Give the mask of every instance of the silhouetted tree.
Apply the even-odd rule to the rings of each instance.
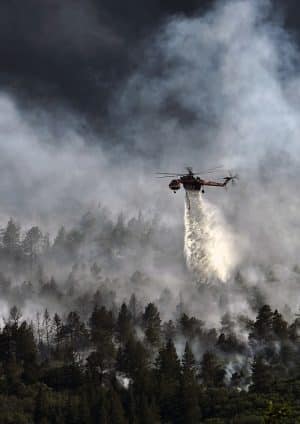
[[[176,422],[179,418],[180,383],[181,369],[180,362],[173,342],[169,340],[166,345],[160,350],[155,364],[157,377],[158,387],[157,385],[158,393],[157,391],[162,419],[165,422]]]
[[[116,331],[118,340],[120,343],[124,343],[133,335],[134,331],[131,314],[130,313],[125,303],[123,303],[119,312],[116,325]]]
[[[272,370],[270,366],[266,362],[264,358],[260,355],[256,355],[253,362],[252,369],[252,379],[253,383],[251,389],[256,392],[261,393],[269,393],[272,389],[272,385],[274,380],[272,374]]]
[[[288,324],[283,318],[281,314],[276,310],[275,309],[273,316],[272,325],[274,334],[280,339],[283,340],[288,338]]]
[[[107,311],[105,307],[100,307],[102,308],[95,307],[89,321],[91,336],[91,340],[97,350],[88,355],[88,367],[93,377],[102,379],[104,372],[110,370],[114,361],[116,352],[115,351],[115,347],[113,341],[113,333],[115,325],[114,319],[111,311]]]
[[[272,339],[273,331],[273,313],[269,305],[264,305],[259,311],[258,315],[255,322],[253,326],[253,329],[249,336],[250,338],[255,339],[259,341],[264,340],[270,340]]]
[[[186,342],[184,354],[182,360],[182,374],[181,378],[180,399],[180,422],[184,423],[188,423],[195,424],[200,422],[201,414],[200,408],[198,402],[198,386],[196,378],[197,368],[195,358],[191,350],[188,342]]]
[[[149,344],[155,346],[159,346],[161,339],[161,321],[159,311],[153,303],[149,303],[145,309],[142,319],[143,319],[143,325],[145,332],[146,339]]]
[[[190,317],[185,313],[184,312],[181,316],[179,321],[180,329],[184,336],[190,340],[195,337],[198,332],[198,335],[201,331],[202,326],[203,328],[203,322],[199,320],[194,317]]]
[[[15,255],[17,252],[20,246],[20,227],[18,224],[14,222],[12,218],[11,217],[4,232],[2,240],[3,246],[6,251],[9,255]]]
[[[42,234],[39,228],[40,227],[35,226],[31,228],[26,232],[24,240],[22,242],[22,246],[24,254],[29,257],[31,269],[32,269],[35,264],[38,252],[39,246],[41,242],[42,238]]]
[[[85,325],[81,320],[79,314],[76,312],[70,312],[67,317],[66,321],[61,330],[62,336],[67,344],[67,347],[70,347],[72,353],[77,352],[83,348],[87,345],[88,334]]]
[[[128,308],[132,317],[133,321],[135,322],[137,318],[138,310],[137,306],[137,302],[135,294],[132,294],[130,298]]]
[[[149,362],[147,351],[141,342],[136,340],[131,336],[127,341],[124,347],[120,346],[117,356],[117,369],[122,372],[127,374],[130,378],[136,378],[138,373],[145,373],[146,369],[148,368]]]
[[[206,352],[203,356],[201,363],[201,373],[200,375],[204,385],[210,387],[218,387],[223,386],[224,382],[225,372],[216,355],[212,352]]]

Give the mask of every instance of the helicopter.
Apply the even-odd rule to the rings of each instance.
[[[228,176],[221,178],[221,181],[215,181],[202,179],[199,175],[202,174],[207,174],[215,172],[222,167],[218,167],[202,172],[193,172],[192,167],[186,167],[187,173],[169,173],[157,172],[158,178],[169,178],[176,177],[176,179],[172,179],[169,184],[169,188],[175,193],[180,189],[182,185],[186,192],[186,196],[189,210],[190,208],[190,203],[189,199],[188,192],[200,192],[205,193],[204,186],[222,187],[226,187],[230,181],[233,185],[238,178],[238,175],[234,175],[229,172]]]

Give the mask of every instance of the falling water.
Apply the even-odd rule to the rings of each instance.
[[[232,245],[232,241],[218,212],[212,205],[202,199],[200,192],[188,191],[185,205],[185,255],[188,268],[192,271],[200,283],[206,283],[225,282],[228,280],[234,264],[234,258]]]

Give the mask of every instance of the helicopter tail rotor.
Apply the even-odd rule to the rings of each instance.
[[[230,172],[229,175],[231,179],[231,183],[232,185],[236,185],[238,178],[239,180],[239,175],[237,174],[232,174],[232,172]]]
[[[227,187],[227,185],[230,181],[232,185],[236,185],[236,182],[239,178],[238,174],[233,174],[230,170],[228,173],[228,176],[223,178],[223,179],[225,182],[225,187]]]

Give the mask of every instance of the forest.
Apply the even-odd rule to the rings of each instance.
[[[119,309],[113,310],[107,308],[102,304],[100,291],[95,297],[93,311],[86,321],[74,310],[62,317],[56,313],[51,316],[47,310],[34,321],[29,322],[23,319],[18,307],[12,307],[0,333],[0,359],[1,369],[0,392],[0,423],[192,423],[300,423],[300,408],[299,399],[300,387],[299,340],[300,318],[288,324],[277,310],[273,311],[268,304],[259,309],[255,322],[243,316],[245,329],[249,332],[247,340],[241,340],[234,331],[234,324],[229,315],[223,317],[220,329],[206,329],[204,321],[180,312],[176,321],[162,322],[159,311],[154,303],[150,303],[141,311],[133,294],[128,305],[124,302]],[[199,344],[205,350],[198,360],[193,351]],[[235,364],[243,365],[235,370]]]
[[[300,101],[300,3],[295,0],[101,0],[0,1],[0,202],[0,424],[300,424],[300,264],[299,257]],[[185,174],[187,165],[201,178],[224,183],[227,175],[241,175],[237,185],[226,190],[214,188],[184,201],[184,189],[175,196],[168,187],[171,180]]]
[[[300,423],[300,337],[300,319],[285,307],[283,311],[274,309],[256,287],[248,288],[238,272],[232,285],[239,288],[251,306],[248,313],[231,313],[223,291],[219,295],[226,311],[214,327],[202,317],[193,315],[181,297],[176,305],[168,304],[169,292],[165,289],[160,297],[153,300],[141,295],[152,282],[151,277],[136,269],[126,282],[123,301],[115,292],[122,289],[120,278],[108,276],[110,267],[118,271],[117,263],[124,257],[130,262],[130,246],[139,251],[165,250],[162,231],[157,222],[145,220],[141,215],[127,220],[120,215],[114,222],[102,210],[99,218],[87,213],[77,226],[69,230],[61,227],[53,241],[36,226],[24,231],[12,218],[1,232],[0,262],[1,266],[0,291],[1,299],[0,362],[0,423],[105,423],[109,424],[136,423],[238,423]],[[197,287],[200,302],[205,302],[206,291],[218,292],[218,288],[210,287],[203,288]],[[66,270],[65,274],[53,276],[57,268]],[[85,245],[92,242],[95,247],[87,252]],[[137,266],[143,264],[134,257],[132,261]],[[269,284],[274,284],[274,277],[269,274]],[[102,258],[102,263],[94,262],[95,257]],[[171,309],[168,315],[164,309]]]

